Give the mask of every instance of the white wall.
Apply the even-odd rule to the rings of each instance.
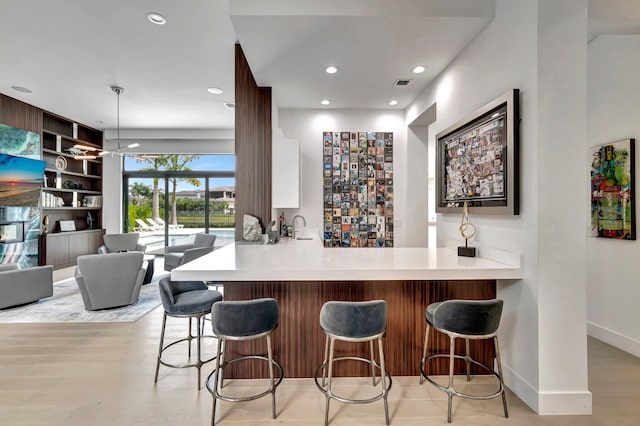
[[[620,241],[601,238],[587,238],[587,272],[588,310],[588,334],[640,357],[640,316],[637,304],[640,299],[640,263],[637,258],[640,253],[640,241]],[[634,137],[637,145],[640,141],[640,103],[637,98],[640,91],[640,79],[637,74],[640,67],[640,35],[599,36],[588,45],[588,130],[587,147]],[[639,182],[638,148],[636,144],[636,189]],[[635,202],[640,201],[636,193]]]
[[[482,256],[482,246],[522,253],[524,277],[521,281],[499,283],[498,296],[506,301],[500,330],[501,346],[507,384],[523,400],[541,414],[591,413],[591,396],[587,389],[586,337],[584,221],[580,221],[563,200],[574,206],[581,203],[579,188],[584,171],[582,157],[551,157],[553,152],[580,151],[578,143],[586,128],[586,0],[539,1],[521,0],[497,0],[495,19],[407,109],[406,122],[410,124],[427,109],[435,105],[437,119],[430,127],[429,138],[510,89],[521,89],[521,149],[520,176],[521,212],[519,216],[482,216],[479,211],[471,210],[471,219],[478,227],[478,237],[474,242]],[[458,231],[459,215],[438,214],[437,246],[442,246],[451,239],[461,241]],[[547,189],[556,187],[552,179],[559,179],[564,187],[572,188],[572,194]]]
[[[296,213],[304,216],[307,222],[307,227],[318,231],[323,229],[323,212],[322,157],[323,147],[322,132],[327,131],[361,131],[394,132],[394,195],[395,199],[394,218],[395,245],[402,246],[406,239],[405,232],[399,212],[406,212],[405,203],[405,194],[397,189],[406,188],[402,172],[406,169],[404,160],[397,154],[403,151],[406,144],[406,130],[403,111],[393,110],[364,110],[300,109],[279,109],[279,125],[286,138],[297,139],[300,145],[300,209],[277,209],[284,212],[288,224]],[[426,209],[422,214],[425,218],[424,224],[426,230]],[[401,223],[398,227],[398,219]]]

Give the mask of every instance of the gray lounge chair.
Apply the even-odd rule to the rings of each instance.
[[[50,297],[53,295],[53,279],[52,275],[53,267],[50,265],[21,269],[18,264],[13,263],[0,265],[0,309],[31,303],[43,298]]]
[[[194,243],[181,245],[169,246],[165,248],[164,263],[164,268],[166,271],[170,271],[175,268],[213,251],[216,235],[200,233],[195,235]]]
[[[79,256],[77,260],[78,266],[75,272],[75,278],[81,293],[86,310],[97,310],[124,306],[137,303],[145,272],[143,265],[143,252],[127,252],[125,253],[113,253]]]
[[[139,233],[128,233],[124,234],[107,234],[103,236],[104,245],[98,248],[98,253],[102,254],[111,253],[135,251],[145,252],[146,246],[138,243],[139,237]]]

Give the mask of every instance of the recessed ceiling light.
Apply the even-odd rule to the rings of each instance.
[[[337,73],[338,70],[337,67],[333,66],[328,66],[325,71],[329,74],[333,74]]]
[[[11,86],[12,89],[19,92],[26,93],[32,93],[32,90],[29,89],[24,87],[18,86]]]
[[[321,103],[323,105],[329,105],[331,103],[330,100],[324,99],[326,100],[322,100]]]
[[[165,17],[162,15],[158,13],[154,12],[151,12],[147,14],[147,16],[150,22],[157,25],[163,25],[167,22]]]
[[[420,65],[413,68],[412,71],[415,74],[419,74],[424,72],[425,71],[425,67]]]
[[[388,101],[388,103],[390,106],[394,106],[398,104],[398,101],[396,100],[392,100]]]
[[[210,93],[218,95],[223,93],[223,91],[221,88],[215,87],[210,87],[207,89]]]

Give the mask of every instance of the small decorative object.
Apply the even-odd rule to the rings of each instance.
[[[44,215],[42,223],[42,233],[45,234],[49,232],[48,223],[49,225],[49,215]]]
[[[284,212],[281,212],[280,216],[279,217],[279,228],[280,236],[286,237],[287,235],[287,230],[286,225],[284,220],[285,220]]]
[[[90,229],[94,229],[94,220],[92,215],[91,212],[87,212],[87,217],[86,222],[89,230]]]
[[[55,161],[55,166],[57,170],[62,171],[66,169],[68,164],[66,158],[62,156],[58,156]]]
[[[63,188],[68,189],[82,189],[82,185],[81,183],[70,180],[67,180],[63,182]]]
[[[59,223],[61,233],[62,232],[76,231],[74,220],[60,220]]]
[[[458,213],[466,201],[473,207],[482,207],[476,212],[494,214],[519,214],[519,161],[518,157],[519,143],[519,89],[512,89],[460,121],[438,133],[436,137],[436,213]]]
[[[473,237],[476,233],[476,227],[469,220],[469,214],[468,203],[465,201],[463,205],[463,212],[459,229],[461,235],[465,241],[465,247],[458,246],[458,256],[471,257],[475,257],[476,253],[475,247],[468,247],[468,240]]]
[[[278,231],[273,229],[275,225],[275,219],[268,224],[267,229],[267,233],[268,239],[267,244],[274,244],[278,243],[279,239],[279,233]]]
[[[597,146],[591,148],[591,236],[598,237],[629,240],[635,240],[635,200],[634,177],[635,165],[634,138]]]
[[[259,241],[261,237],[261,227],[259,223],[259,219],[253,216],[244,214],[243,219],[243,236],[244,240],[251,241]]]

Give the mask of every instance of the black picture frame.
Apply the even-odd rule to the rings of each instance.
[[[460,213],[465,202],[474,209],[474,213],[501,214],[519,215],[519,103],[520,94],[519,89],[512,89],[458,122],[440,132],[436,136],[436,213]]]

